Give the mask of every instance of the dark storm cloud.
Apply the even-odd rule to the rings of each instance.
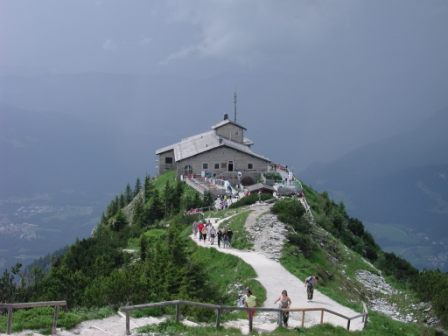
[[[217,89],[207,94],[210,104],[202,107],[212,110],[222,96],[228,96],[230,109],[232,91],[240,91],[242,118],[264,149],[287,159],[287,149],[283,155],[274,150],[279,147],[260,135],[269,127],[279,134],[279,141],[293,145],[300,155],[297,165],[300,169],[315,160],[329,160],[360,145],[411,127],[448,104],[448,37],[448,1],[425,1],[404,0],[388,1],[220,1],[214,0],[182,1],[74,1],[44,0],[40,1],[2,0],[0,4],[0,67],[5,71],[60,73],[99,72],[183,76],[212,83]],[[192,97],[190,104],[194,106],[197,93],[186,87],[184,95]],[[217,107],[218,114],[208,118],[202,127],[208,127],[209,119],[220,119],[222,108]],[[182,106],[188,111],[190,107],[188,102]],[[181,112],[174,110],[169,118]]]

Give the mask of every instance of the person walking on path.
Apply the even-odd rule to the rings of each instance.
[[[219,229],[217,233],[217,237],[218,247],[221,247],[221,242],[223,238],[223,233],[221,229]]]
[[[194,237],[197,238],[198,226],[198,222],[196,221],[195,220],[192,224],[192,232]]]
[[[282,309],[289,309],[292,302],[289,296],[288,295],[286,290],[283,290],[280,296],[275,300],[274,304],[278,303],[279,301],[279,308]],[[282,320],[284,327],[288,327],[289,311],[283,311],[281,314]]]
[[[229,246],[229,241],[228,230],[226,229],[224,229],[223,236],[223,248],[228,248]]]
[[[204,227],[204,224],[201,220],[197,226],[199,237],[199,241],[203,240],[202,239],[202,231]]]
[[[214,226],[212,224],[209,231],[210,239],[210,244],[213,245],[214,245],[214,242],[216,234],[216,230]]]
[[[256,310],[257,303],[257,299],[256,297],[248,287],[246,290],[246,294],[244,298],[244,304],[247,309],[247,313],[249,322],[249,332],[252,332],[253,326],[253,318],[255,314]]]
[[[311,301],[313,298],[314,287],[316,286],[318,280],[319,280],[318,276],[311,275],[305,279],[305,285],[307,289],[307,293],[308,301]]]
[[[231,247],[232,242],[233,232],[231,228],[230,227],[227,231],[228,243],[228,247]]]
[[[202,234],[203,243],[205,244],[206,243],[207,233],[207,227],[204,225],[201,232]]]

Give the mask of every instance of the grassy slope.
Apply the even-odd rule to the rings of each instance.
[[[247,232],[244,227],[246,221],[250,211],[243,211],[226,221],[221,224],[219,228],[227,228],[225,227],[231,228],[233,232],[232,241],[232,247],[239,249],[250,249],[253,247],[253,243],[250,240]]]
[[[18,332],[22,330],[37,330],[42,333],[47,334],[51,334],[51,329],[54,311],[54,309],[47,306],[46,308],[22,309],[14,311],[13,316],[13,332]],[[114,311],[108,307],[96,309],[72,309],[68,311],[60,311],[58,319],[58,328],[62,327],[66,329],[72,328],[83,321],[87,320],[100,319],[114,314]],[[6,327],[7,315],[0,315],[0,335],[2,331],[6,331]]]

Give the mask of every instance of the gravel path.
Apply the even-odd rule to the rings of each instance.
[[[319,308],[323,307],[334,311],[349,317],[360,314],[338,303],[316,290],[314,292],[314,297],[312,302],[308,302],[306,296],[306,289],[304,283],[284,268],[280,263],[276,261],[277,257],[276,253],[277,245],[273,248],[274,253],[270,254],[266,244],[259,244],[255,241],[255,251],[242,251],[231,248],[225,249],[220,249],[221,252],[231,254],[240,258],[253,267],[257,274],[257,279],[266,290],[267,298],[263,305],[265,307],[275,307],[274,302],[284,288],[286,289],[292,301],[292,308]],[[276,328],[275,316],[267,314],[260,314],[261,318],[255,318],[254,323],[254,328],[261,330],[272,330]],[[252,212],[248,217],[246,224],[249,227],[254,227],[263,214],[269,211],[270,206],[265,204],[252,206]],[[346,319],[328,313],[324,313],[324,323],[330,323],[337,326],[347,327],[347,323]],[[305,316],[305,326],[307,327],[320,323],[321,312],[307,312]],[[289,323],[290,327],[296,327],[301,325],[301,313],[291,313]],[[350,330],[363,330],[363,325],[361,318],[351,321]],[[246,325],[238,321],[234,326],[239,327],[246,333],[247,329]],[[216,226],[223,221],[227,219],[211,219],[212,223]],[[267,236],[275,234],[276,230],[264,230]],[[217,248],[217,246],[204,245],[206,247],[213,248]],[[258,240],[263,241],[266,237],[262,237]],[[277,241],[283,241],[280,237]]]

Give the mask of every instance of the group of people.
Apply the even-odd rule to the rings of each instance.
[[[232,198],[232,194],[230,193],[229,195],[227,194],[223,196],[219,196],[216,201],[216,208],[219,210],[223,210],[229,208],[232,203],[233,203]],[[238,194],[233,195],[237,198],[238,198]]]
[[[246,293],[243,299],[244,305],[247,309],[247,311],[249,322],[249,330],[252,331],[253,319],[256,311],[257,301],[256,297],[248,287]],[[319,280],[318,276],[311,275],[305,279],[305,286],[307,290],[307,296],[309,302],[313,299],[314,288]],[[287,290],[283,290],[278,298],[274,301],[274,305],[278,303],[278,307],[281,309],[289,309],[292,303],[292,301],[288,295]],[[287,310],[282,312],[282,317],[281,321],[284,327],[288,326],[289,315],[289,311]]]
[[[193,236],[199,240],[199,242],[203,241],[204,245],[207,241],[211,244],[209,245],[214,245],[216,238],[218,247],[229,248],[232,242],[233,232],[230,228],[225,228],[223,231],[220,227],[218,230],[211,224],[210,220],[206,221],[193,222],[192,226],[192,230]]]

